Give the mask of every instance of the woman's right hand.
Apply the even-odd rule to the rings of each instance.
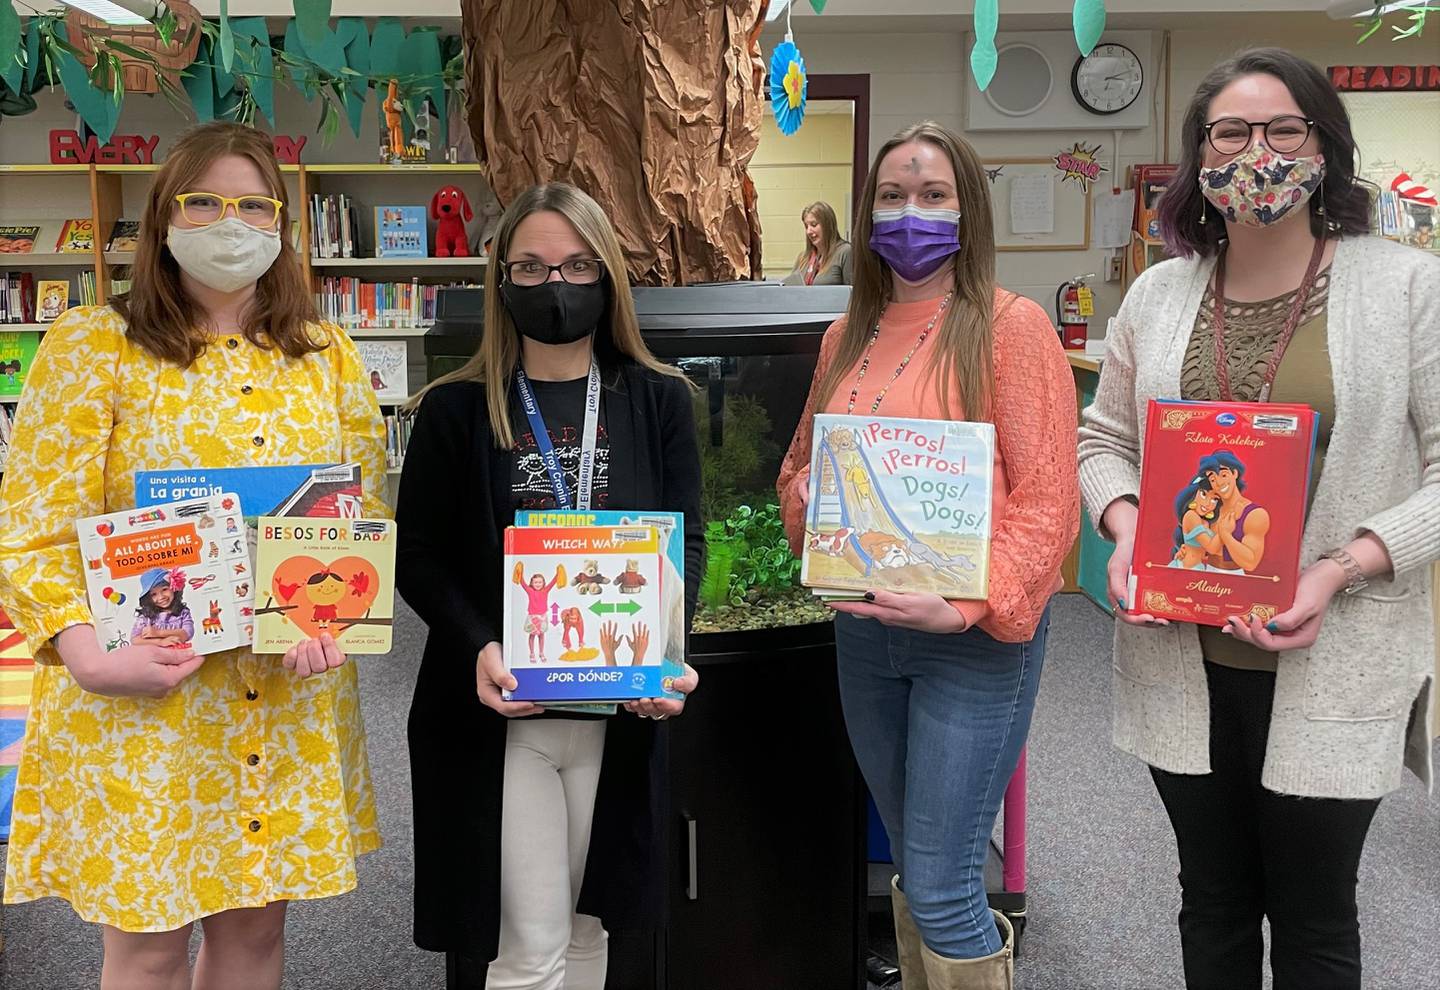
[[[189,648],[179,649],[157,646],[150,642],[136,642],[108,653],[100,648],[93,625],[70,626],[55,638],[55,645],[65,665],[82,689],[91,693],[105,696],[162,698],[197,670],[206,659]]]
[[[502,715],[512,718],[538,714],[545,709],[530,702],[519,701],[509,702],[504,700],[502,691],[515,689],[518,682],[505,666],[501,646],[498,642],[492,641],[481,650],[477,658],[476,677],[477,695],[483,704]]]
[[[801,471],[791,483],[792,493],[804,510],[808,510],[810,474],[808,466],[805,470]]]
[[[1134,603],[1127,602],[1129,577],[1134,554],[1134,545],[1139,511],[1134,504],[1124,499],[1116,499],[1105,511],[1102,523],[1116,546],[1107,565],[1107,593],[1117,619],[1131,625],[1149,627],[1169,625],[1167,621],[1147,614],[1131,612],[1127,608]]]

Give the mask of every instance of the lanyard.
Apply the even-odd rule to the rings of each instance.
[[[578,489],[576,502],[572,505],[563,470],[560,465],[532,388],[523,370],[516,368],[515,379],[521,402],[552,485],[558,510],[590,510],[598,429],[598,418],[601,382],[597,363],[592,359],[587,383],[584,425],[578,473]]]
[[[1276,346],[1268,362],[1256,402],[1268,402],[1280,363],[1309,303],[1326,243],[1324,239],[1317,238],[1311,257]],[[1214,304],[1212,319],[1216,368],[1221,401],[1236,402],[1231,387],[1225,341],[1226,323],[1224,290],[1225,272],[1225,254],[1223,248],[1216,263],[1213,288]]]

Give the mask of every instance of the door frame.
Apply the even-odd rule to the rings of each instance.
[[[860,209],[860,201],[868,174],[870,150],[870,74],[814,74],[806,77],[806,100],[844,100],[854,103],[852,126],[852,213],[848,230],[853,232],[856,211]]]

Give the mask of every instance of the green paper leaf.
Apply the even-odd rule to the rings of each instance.
[[[264,17],[257,16],[232,20],[231,26],[235,36],[250,44],[241,44],[237,51],[246,85],[260,111],[273,126],[275,121],[274,77],[275,73],[274,62],[268,31]]]
[[[318,91],[318,75],[308,63],[305,51],[301,43],[295,21],[291,20],[287,24],[282,51],[293,55],[293,59],[298,59],[299,63],[287,59],[285,63],[295,83],[307,101],[313,101]]]
[[[407,87],[412,121],[426,95],[435,107],[430,136],[432,148],[446,147],[444,67],[437,29],[427,27],[414,29],[405,40],[401,53],[401,75],[410,78]]]
[[[1072,26],[1081,56],[1089,56],[1103,35],[1106,22],[1105,0],[1074,0],[1072,11]]]
[[[329,22],[331,14],[331,0],[293,0],[293,7],[301,41],[309,49],[323,44],[329,31]]]
[[[976,0],[974,18],[976,42],[971,54],[971,67],[973,76],[978,89],[984,91],[993,79],[998,61],[998,53],[994,41],[998,25],[998,0]]]
[[[8,0],[0,0],[0,70],[11,89],[18,89],[18,81],[12,84],[11,79],[12,69],[19,66],[17,55],[21,51],[22,36],[21,21],[18,13]]]
[[[221,97],[217,96],[215,111],[216,119],[233,120],[238,119],[238,113],[244,102],[243,95],[239,89],[234,89],[228,95]]]
[[[816,14],[822,14],[828,0],[810,0],[811,5]]]
[[[205,123],[216,119],[215,110],[216,98],[214,72],[210,65],[213,54],[210,38],[202,37],[197,53],[196,62],[186,69],[182,77],[182,85],[189,98],[199,123]]]
[[[369,32],[363,18],[344,18],[337,25],[337,35],[346,40],[344,47],[348,81],[345,97],[345,109],[352,132],[359,138],[363,125],[364,111],[370,89],[368,77],[371,70],[371,60]]]
[[[26,61],[20,89],[26,92],[32,92],[37,88],[42,64],[41,32],[36,22],[32,17],[27,26],[25,41]]]
[[[50,54],[68,98],[83,121],[94,132],[102,144],[108,142],[114,133],[120,113],[120,102],[111,90],[102,91],[92,86],[85,68],[70,52],[65,25],[56,23],[56,41],[65,43]]]
[[[401,74],[401,50],[406,40],[404,29],[399,19],[394,17],[382,17],[377,21],[370,38],[370,62],[372,75],[387,79]]]
[[[26,36],[22,32],[18,14],[15,14],[15,34],[13,47],[8,56],[4,56],[5,44],[0,38],[0,78],[11,91],[17,94],[21,93],[26,73],[26,64],[22,60],[22,53],[25,49]],[[38,33],[32,22],[31,32]],[[4,33],[4,27],[0,24],[0,34]],[[5,17],[0,11],[0,21]],[[0,8],[5,5],[0,2]],[[9,10],[14,11],[13,5]]]
[[[220,66],[228,76],[232,71],[234,62],[234,37],[228,14],[228,0],[219,0],[219,46]],[[233,89],[233,78],[229,82],[229,87]],[[218,76],[217,84],[221,83]],[[230,92],[228,87],[225,92]]]

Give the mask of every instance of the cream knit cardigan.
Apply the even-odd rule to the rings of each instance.
[[[1431,602],[1431,562],[1440,558],[1440,258],[1373,237],[1343,239],[1332,263],[1327,325],[1337,408],[1332,436],[1304,533],[1302,565],[1368,531],[1383,541],[1395,566],[1395,579],[1375,582],[1359,594],[1335,596],[1313,648],[1281,653],[1262,785],[1277,793],[1330,798],[1376,798],[1400,786],[1404,765],[1432,787],[1429,693],[1434,689],[1435,627]],[[1214,260],[1175,259],[1146,270],[1126,295],[1110,337],[1095,402],[1083,413],[1079,447],[1081,495],[1093,520],[1116,498],[1139,495],[1140,457],[1148,399],[1179,397],[1181,365]],[[1209,697],[1196,626],[1179,624],[1145,629],[1117,622],[1114,649],[1114,740],[1116,747],[1168,772],[1209,773]]]

